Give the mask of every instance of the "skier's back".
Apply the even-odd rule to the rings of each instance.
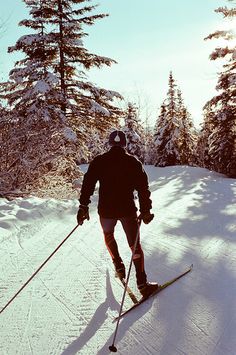
[[[138,193],[140,216],[144,223],[148,223],[152,220],[153,216],[150,212],[152,205],[147,176],[140,161],[125,151],[126,141],[125,134],[121,131],[115,131],[110,134],[109,142],[112,148],[107,152],[98,156],[90,163],[88,170],[84,177],[83,183],[80,196],[80,206],[77,217],[79,225],[83,223],[84,219],[89,218],[88,211],[88,205],[90,202],[90,197],[94,192],[96,182],[99,181],[99,192],[98,211],[105,238],[105,242],[115,267],[116,271],[120,277],[125,278],[125,268],[119,253],[117,244],[114,237],[114,229],[118,220],[120,220],[124,229],[130,247],[133,252],[135,241],[139,228],[137,216],[137,210],[134,200],[134,190]],[[142,295],[146,296],[159,286],[152,284],[147,283],[147,278],[144,267],[144,257],[139,236],[134,255],[133,260],[136,270],[137,285]]]

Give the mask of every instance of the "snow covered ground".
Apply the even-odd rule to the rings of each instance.
[[[155,297],[149,300],[121,321],[116,342],[119,354],[136,355],[150,354],[173,355],[181,354],[192,355],[236,355],[236,281],[236,181],[204,169],[185,167],[172,167],[164,168],[146,167],[151,187],[155,218],[151,224],[141,226],[141,239],[146,258],[146,268],[150,280],[156,280],[161,283],[173,277],[193,263],[194,267],[193,271]],[[57,253],[32,281],[0,316],[1,341],[0,355],[30,355],[109,354],[108,346],[112,343],[115,325],[112,321],[118,312],[123,290],[118,281],[114,277],[114,271],[104,244],[95,205],[96,195],[90,210],[91,219],[76,230]],[[11,297],[76,225],[77,201],[62,201],[29,198],[10,201],[0,198],[0,310]],[[128,266],[130,259],[130,252],[120,225],[118,225],[116,234],[122,257]],[[133,272],[129,285],[138,295]],[[132,304],[127,296],[124,309]]]

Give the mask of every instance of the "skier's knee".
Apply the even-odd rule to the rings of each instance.
[[[133,260],[137,260],[137,259],[141,258],[141,254],[139,254],[135,253],[133,256]]]
[[[138,254],[136,255],[141,254],[142,254],[142,249],[140,244],[139,243],[136,247],[134,255],[135,254]],[[134,252],[134,246],[132,246],[130,247],[132,252]]]

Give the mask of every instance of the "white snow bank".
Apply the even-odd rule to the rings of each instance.
[[[35,197],[30,197],[28,198],[16,198],[15,200],[9,201],[6,199],[0,199],[0,234],[13,231],[23,226],[28,224],[37,223],[37,219],[52,218],[62,218],[67,216],[68,214],[75,213],[78,203],[78,201],[61,200],[51,199],[43,199]]]

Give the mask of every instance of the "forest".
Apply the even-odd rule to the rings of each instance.
[[[15,64],[9,73],[8,81],[0,82],[0,197],[33,195],[43,197],[68,197],[73,196],[74,187],[82,175],[79,165],[88,163],[97,155],[108,149],[107,140],[110,132],[115,129],[121,129],[126,133],[128,141],[127,151],[135,156],[145,164],[161,167],[177,165],[185,165],[206,168],[236,179],[236,50],[232,43],[236,33],[232,30],[216,30],[205,38],[206,42],[216,38],[223,38],[228,44],[224,47],[217,47],[210,55],[210,60],[223,59],[222,71],[218,73],[217,94],[204,104],[203,111],[204,120],[199,130],[195,127],[190,113],[184,102],[184,94],[177,83],[174,73],[170,70],[168,81],[168,90],[161,106],[154,126],[146,125],[141,116],[136,102],[128,102],[125,108],[121,108],[120,101],[126,100],[120,93],[108,88],[100,87],[89,81],[88,69],[95,67],[100,68],[113,65],[116,61],[110,58],[92,53],[84,46],[83,39],[87,34],[85,30],[86,26],[94,26],[97,20],[101,20],[108,15],[99,12],[99,6],[87,0],[23,0],[29,11],[29,17],[18,23],[32,32],[20,37],[13,46],[8,46],[8,53],[19,52],[24,55]],[[214,10],[224,18],[234,19],[236,15],[236,9],[232,0],[228,0],[228,6],[219,7]]]

